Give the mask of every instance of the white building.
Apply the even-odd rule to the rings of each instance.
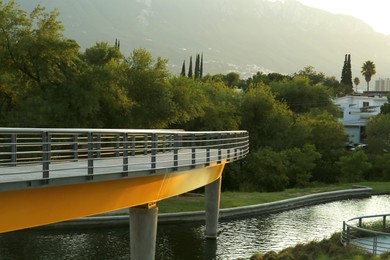
[[[354,144],[362,143],[362,133],[367,125],[368,119],[380,113],[380,107],[384,104],[388,102],[387,97],[382,95],[378,95],[367,93],[360,95],[355,95],[340,97],[335,99],[335,103],[341,108],[343,112],[343,116],[340,120],[344,125],[345,130],[349,138],[349,141]]]
[[[390,91],[390,78],[381,79],[381,78],[375,81],[375,91]]]

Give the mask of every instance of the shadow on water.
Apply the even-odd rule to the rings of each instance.
[[[255,251],[265,252],[271,250],[279,251],[284,248],[313,240],[320,240],[342,229],[342,221],[356,216],[389,213],[390,205],[390,196],[386,195],[364,199],[339,201],[287,211],[280,213],[247,218],[229,220],[220,222],[217,240],[209,240],[204,237],[205,227],[203,223],[159,225],[157,237],[156,259],[178,260],[183,259],[226,259],[249,258]],[[108,228],[49,230],[32,229],[0,234],[0,260],[26,259],[30,260],[85,259],[129,259],[129,230],[127,226],[118,228]]]

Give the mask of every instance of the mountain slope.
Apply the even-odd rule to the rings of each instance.
[[[378,76],[385,77],[390,64],[390,37],[375,32],[365,23],[353,17],[332,14],[321,10],[305,6],[294,0],[285,0],[284,2],[263,0],[215,0],[211,1],[201,0],[114,0],[110,1],[100,0],[18,0],[24,10],[30,10],[40,2],[50,10],[57,7],[61,13],[60,17],[66,28],[66,35],[77,40],[82,48],[90,47],[98,41],[114,42],[116,38],[120,39],[122,51],[127,54],[134,48],[147,48],[156,56],[161,56],[169,59],[172,72],[179,74],[184,59],[188,62],[189,56],[200,52],[204,52],[206,73],[225,73],[231,70],[239,71],[244,77],[259,70],[286,73],[294,73],[306,66],[312,66],[328,75],[340,76],[345,54],[352,54],[353,77],[357,76],[361,78],[360,68],[365,60],[373,60],[377,67]]]

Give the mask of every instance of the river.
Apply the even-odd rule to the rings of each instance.
[[[390,213],[390,194],[363,199],[347,200],[305,207],[278,213],[245,218],[225,220],[220,222],[217,241],[206,240],[204,234],[205,226],[201,223],[166,225],[159,225],[158,230],[156,254],[156,259],[184,259],[229,259],[248,258],[255,252],[266,252],[270,250],[278,251],[284,248],[313,240],[320,240],[329,236],[335,232],[341,231],[342,221],[357,216]],[[46,230],[32,229],[0,234],[0,260],[17,260],[21,259],[34,260],[80,259],[91,260],[108,259],[129,259],[129,234],[128,227],[114,228],[85,229],[87,228],[56,230]]]

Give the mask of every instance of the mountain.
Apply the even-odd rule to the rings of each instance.
[[[317,9],[305,6],[295,0],[274,1],[268,0],[137,0],[19,0],[20,8],[30,12],[39,2],[48,9],[58,8],[61,14],[59,19],[65,24],[65,36],[77,40],[82,49],[93,46],[96,42],[107,41],[113,44],[116,38],[120,40],[122,52],[127,55],[135,48],[145,48],[151,51],[153,55],[169,59],[170,70],[179,75],[184,58],[188,65],[190,54],[194,58],[197,53],[203,52],[204,56],[205,73],[226,73],[230,71],[239,71],[244,78],[258,71],[286,73],[290,74],[310,65],[329,76],[340,78],[345,54],[351,54],[353,77],[359,77],[363,83],[364,79],[360,72],[362,64],[369,59],[375,62],[378,77],[390,77],[390,41],[390,37],[376,32],[368,25],[362,21],[350,16],[334,14]]]

